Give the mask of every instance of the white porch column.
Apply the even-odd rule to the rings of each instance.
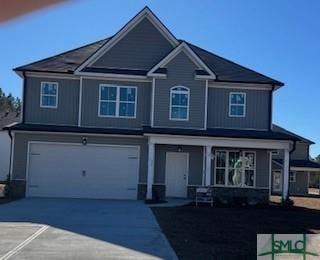
[[[148,168],[147,185],[147,199],[152,199],[152,188],[154,181],[154,168],[155,150],[155,144],[149,141],[148,146]]]
[[[289,184],[289,158],[290,160],[289,150],[287,149],[285,149],[284,152],[283,170],[283,184],[282,199],[285,200],[288,198]]]
[[[206,154],[205,163],[205,186],[210,186],[211,184],[211,162],[212,158],[211,156],[212,150],[212,146],[205,146],[205,156]]]

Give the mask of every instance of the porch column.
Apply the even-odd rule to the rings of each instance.
[[[289,184],[289,157],[290,159],[289,150],[287,149],[285,149],[284,152],[283,170],[283,184],[282,199],[285,200],[288,198]]]
[[[211,162],[212,158],[211,156],[212,150],[212,146],[205,146],[205,156],[206,154],[205,163],[205,186],[210,186],[211,184]]]
[[[154,167],[155,149],[155,144],[149,141],[148,146],[148,168],[147,185],[147,199],[152,199],[152,188],[154,181]]]

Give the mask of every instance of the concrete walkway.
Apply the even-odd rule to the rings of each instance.
[[[149,207],[142,202],[136,201],[96,200],[74,199],[24,199],[6,204],[0,205],[0,260],[11,259],[135,259],[177,259],[176,255],[166,239]]]

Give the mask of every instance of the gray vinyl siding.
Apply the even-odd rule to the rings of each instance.
[[[307,195],[308,193],[308,173],[306,172],[302,172],[298,171],[300,172],[296,172],[296,182],[289,182],[289,194],[294,195]]]
[[[205,102],[205,81],[199,80],[194,80],[195,71],[197,68],[195,64],[181,51],[167,66],[167,79],[157,79],[155,85],[154,114],[154,127],[171,127],[194,128],[204,128]],[[178,84],[189,88],[190,92],[189,109],[189,121],[175,121],[169,119],[170,113],[170,89]]]
[[[26,180],[26,175],[28,142],[33,141],[49,142],[72,143],[82,143],[82,135],[58,134],[35,134],[15,133],[14,150],[14,156],[12,176],[12,180]],[[143,138],[122,138],[118,137],[98,136],[88,136],[84,134],[84,136],[88,137],[88,144],[102,144],[125,145],[136,145],[140,146],[140,154],[139,177],[139,183],[147,183],[147,159],[148,155],[147,146],[147,140]]]
[[[58,125],[78,125],[79,94],[79,80],[69,79],[41,78],[30,77],[26,77],[25,100],[25,106],[24,117],[25,123],[53,124]],[[58,108],[40,108],[40,97],[41,83],[42,81],[57,82],[58,84]]]
[[[296,144],[295,150],[291,153],[290,158],[292,160],[308,160],[309,158],[309,144],[310,143],[297,141]],[[284,154],[283,150],[279,150],[279,154],[272,157],[275,159],[283,159],[284,155]]]
[[[309,144],[305,142],[296,142],[296,147],[295,151],[291,154],[291,158],[289,159],[296,160],[308,160],[309,158]]]
[[[119,68],[142,69],[148,70],[152,67],[168,54],[173,48],[171,44],[164,37],[153,25],[146,17],[126,35],[92,65],[94,67],[106,67]]]
[[[240,150],[249,151],[255,151],[256,153],[256,188],[268,188],[269,186],[269,155],[267,150],[260,150],[246,149],[242,149]],[[211,182],[213,186],[215,182],[215,178],[214,174],[215,170],[215,162],[213,159],[212,163],[211,174]],[[234,148],[236,149],[228,148],[214,148],[212,153],[215,153],[215,150],[231,150],[236,151],[240,149]]]
[[[82,87],[82,97],[81,120],[81,126],[88,127],[99,127],[122,128],[140,128],[144,125],[149,125],[150,123],[151,82],[131,82],[102,80],[92,79],[84,79]],[[99,100],[99,84],[110,84],[120,86],[133,86],[137,87],[137,101],[136,118],[123,118],[101,117],[98,116]]]
[[[178,152],[178,147],[180,147],[182,152],[189,153],[189,168],[188,185],[202,185],[203,161],[203,147],[199,146],[187,146],[165,145],[156,145],[155,152],[155,169],[154,182],[157,184],[165,184],[165,180],[166,158],[166,152]]]
[[[208,128],[218,127],[223,128],[235,128],[260,129],[264,129],[264,130],[269,128],[269,105],[270,93],[266,90],[249,90],[245,89],[241,90],[237,89],[217,88],[209,87],[208,96]],[[246,93],[246,117],[229,117],[229,92],[239,92]]]

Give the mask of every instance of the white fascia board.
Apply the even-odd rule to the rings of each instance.
[[[157,144],[164,144],[183,145],[206,146],[210,145],[214,147],[221,147],[242,148],[265,149],[283,149],[287,150],[290,149],[290,145],[292,141],[277,140],[255,139],[233,138],[208,137],[171,135],[144,134],[149,137],[149,142]]]
[[[83,68],[93,63],[100,57],[114,46],[118,42],[123,38],[137,25],[145,18],[147,18],[159,31],[170,43],[175,48],[179,43],[178,41],[168,30],[160,21],[150,10],[150,9],[146,7],[132,19],[110,39],[110,40],[88,59],[83,63],[76,69],[76,73],[80,72]]]
[[[210,77],[210,79],[216,79],[216,76],[207,66],[194,52],[185,42],[183,42],[178,46],[157,64],[148,72],[147,76],[152,76],[152,75],[158,68],[163,67],[166,65],[175,57],[182,51],[199,67],[200,67],[206,70],[209,74],[210,75],[205,77],[207,78]]]

